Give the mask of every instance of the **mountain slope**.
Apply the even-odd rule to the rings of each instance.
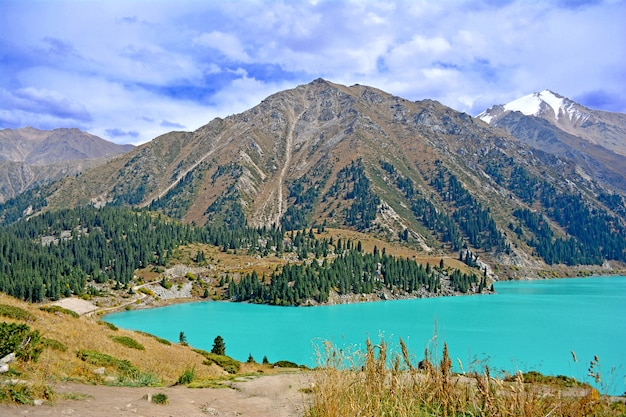
[[[112,157],[132,150],[135,146],[129,145],[118,145],[77,129],[58,129],[47,131],[27,127],[20,129],[6,129],[0,130],[0,203],[12,197],[37,184],[59,179],[103,163]]]
[[[430,100],[412,102],[366,86],[341,86],[321,79],[272,95],[247,112],[215,120],[193,132],[170,132],[108,163],[35,192],[0,208],[0,215],[6,221],[43,209],[89,204],[127,205],[150,208],[187,222],[231,227],[280,225],[289,230],[324,224],[372,233],[428,253],[456,253],[467,248],[490,265],[521,265],[531,268],[545,268],[545,264],[600,264],[606,260],[626,260],[626,244],[624,237],[624,200],[601,180],[581,171],[580,166],[566,158],[533,148],[501,130]],[[617,238],[600,247],[588,240],[618,234]],[[563,208],[560,201],[569,201],[573,211]]]
[[[500,127],[531,146],[572,161],[579,166],[580,172],[602,182],[622,195],[626,195],[626,173],[623,169],[626,165],[626,115],[589,109],[573,101],[548,90],[536,93],[522,97],[504,105],[497,105],[476,116],[493,126]]]
[[[495,123],[509,112],[520,112],[525,115],[542,118],[566,133],[579,137],[593,144],[601,146],[622,156],[626,156],[626,114],[614,113],[591,109],[549,90],[545,90],[541,92],[530,94],[512,101],[504,105],[496,105],[476,116],[487,123]]]

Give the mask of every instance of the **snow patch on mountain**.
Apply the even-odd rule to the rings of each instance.
[[[569,121],[582,123],[590,117],[588,113],[584,111],[584,108],[573,101],[551,91],[546,89],[540,92],[533,93],[514,100],[504,105],[494,106],[478,115],[477,117],[490,124],[494,119],[503,114],[510,111],[518,111],[527,116],[545,117],[546,113],[551,109],[555,120],[558,121],[563,117],[567,117]]]

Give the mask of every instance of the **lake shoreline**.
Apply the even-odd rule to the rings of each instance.
[[[87,312],[85,306],[75,307],[62,305],[63,299],[53,303],[75,311],[79,314],[94,315],[101,317],[126,310],[141,310],[165,307],[178,304],[206,302],[218,302],[252,304],[258,304],[247,301],[235,301],[213,297],[202,297],[191,293],[187,296],[166,295],[162,290],[161,294],[165,297],[152,297],[140,293],[142,297],[125,302],[115,306],[99,307],[92,303],[93,309]],[[290,307],[320,307],[336,305],[419,299],[426,299],[452,297],[464,297],[482,295],[496,295],[496,291],[486,291],[482,293],[449,293],[438,295],[427,292],[419,295],[393,294],[387,290],[369,294],[358,294],[340,295],[333,291],[329,297],[329,302],[321,303],[310,300],[302,304]],[[565,276],[540,278],[532,277],[522,279],[500,280],[494,281],[494,283],[503,282],[547,281],[565,279],[590,279],[602,277],[617,277],[626,275],[626,268],[619,271],[594,275]],[[143,287],[149,284],[158,285],[155,281],[135,287]],[[272,304],[259,304],[263,306]]]

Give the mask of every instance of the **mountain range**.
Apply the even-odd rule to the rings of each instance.
[[[574,162],[580,167],[580,172],[600,181],[624,194],[626,189],[626,115],[590,109],[549,90],[527,95],[504,105],[495,105],[476,117],[494,126],[502,128],[528,145]]]
[[[427,254],[456,254],[471,251],[499,274],[514,276],[521,270],[546,270],[555,265],[603,265],[607,270],[622,268],[626,259],[626,181],[624,177],[626,115],[591,110],[547,90],[488,110],[475,118],[431,100],[410,101],[364,85],[343,86],[321,79],[273,95],[243,113],[213,120],[193,132],[170,132],[94,168],[29,191],[0,206],[0,219],[8,223],[44,210],[85,205],[116,205],[155,210],[182,221],[202,225],[225,224],[231,227],[281,225],[286,231],[319,225],[353,229],[406,245]]]
[[[0,129],[0,203],[5,201],[36,185],[56,180],[69,175],[73,175],[79,172],[106,162],[111,157],[133,150],[134,145],[119,145],[74,128],[68,129],[64,128],[48,131],[28,127],[20,129]]]

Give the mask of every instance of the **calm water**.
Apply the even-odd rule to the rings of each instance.
[[[481,368],[487,362],[492,370],[509,372],[536,370],[545,374],[566,375],[590,382],[586,372],[595,354],[599,357],[603,384],[599,389],[619,395],[626,391],[626,277],[597,277],[595,278],[495,283],[496,295],[489,295],[406,300],[317,307],[281,307],[223,302],[200,302],[174,305],[161,308],[123,312],[107,316],[106,320],[122,328],[141,330],[177,342],[181,331],[185,333],[189,345],[210,351],[215,336],[220,335],[225,339],[227,355],[244,362],[251,353],[258,363],[265,355],[270,361],[287,360],[301,364],[316,365],[316,350],[325,341],[331,341],[340,348],[353,351],[362,347],[369,336],[375,344],[383,336],[388,345],[396,347],[401,336],[417,360],[422,359],[424,348],[447,343],[457,371],[461,362],[464,370]],[[571,351],[576,353],[578,361],[574,362]]]

